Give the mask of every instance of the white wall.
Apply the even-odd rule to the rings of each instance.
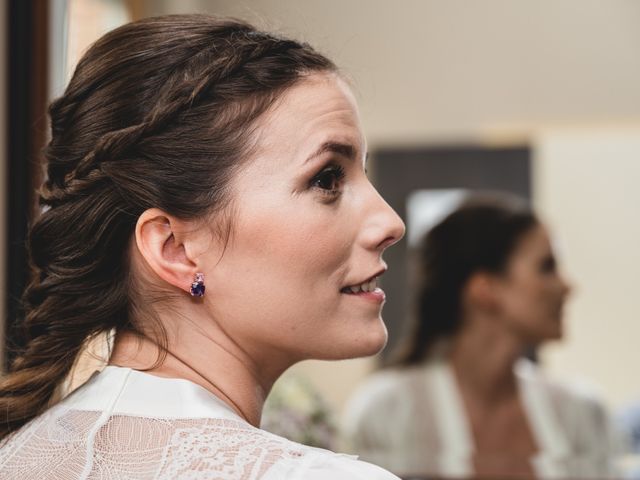
[[[568,306],[566,341],[548,347],[543,353],[543,361],[554,373],[567,378],[585,377],[599,385],[605,398],[614,406],[620,406],[635,397],[640,400],[640,382],[635,372],[640,360],[640,296],[638,279],[640,267],[640,125],[620,127],[582,127],[545,129],[536,134],[535,191],[536,207],[556,231],[561,260],[575,286],[575,292]]]

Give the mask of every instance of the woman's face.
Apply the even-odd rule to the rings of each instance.
[[[570,287],[558,270],[557,264],[546,229],[541,225],[537,225],[522,237],[512,255],[501,283],[500,294],[500,307],[508,327],[516,331],[527,343],[535,345],[545,340],[561,338],[562,334],[562,326],[563,306],[570,292]]]
[[[339,359],[374,354],[385,345],[387,333],[381,317],[385,293],[375,287],[375,280],[386,268],[382,258],[383,251],[401,238],[404,232],[403,222],[374,189],[365,172],[366,146],[354,97],[346,83],[334,74],[314,74],[289,89],[273,109],[261,119],[257,135],[257,151],[232,181],[232,233],[226,246],[206,254],[206,305],[211,316],[243,350],[258,357],[265,354],[285,356],[294,360],[310,358]],[[363,285],[373,292],[351,291]]]

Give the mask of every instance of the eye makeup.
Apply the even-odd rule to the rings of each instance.
[[[334,163],[330,163],[324,167],[312,178],[309,184],[310,188],[318,192],[322,195],[327,197],[336,198],[342,193],[342,187],[343,181],[346,175],[344,169],[341,165]]]

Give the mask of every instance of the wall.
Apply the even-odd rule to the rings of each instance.
[[[640,340],[640,296],[638,292],[638,270],[640,266],[640,189],[640,124],[616,127],[592,126],[546,128],[536,134],[535,190],[534,195],[538,209],[556,233],[562,263],[574,285],[574,297],[568,306],[565,343],[548,346],[543,352],[544,363],[554,373],[564,378],[582,379],[599,386],[600,394],[615,406],[621,406],[637,396],[640,400],[640,385],[634,372],[640,360],[638,344]]]

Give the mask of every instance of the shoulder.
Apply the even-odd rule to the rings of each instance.
[[[600,392],[595,385],[585,380],[560,380],[544,372],[535,364],[528,360],[520,360],[516,366],[516,373],[521,383],[531,388],[545,392],[556,409],[570,410],[575,413],[588,414],[599,416],[606,414],[606,408]]]
[[[410,400],[417,387],[421,389],[424,372],[424,367],[413,367],[404,369],[388,369],[374,373],[358,386],[349,401],[346,409],[351,415],[369,413],[378,411],[387,413],[396,409],[402,404]]]
[[[548,414],[552,416],[555,423],[561,428],[563,433],[572,446],[573,450],[578,452],[611,451],[616,450],[621,441],[617,435],[609,411],[601,393],[595,385],[587,381],[574,379],[561,381],[546,374],[534,364],[527,361],[518,363],[517,374],[530,400],[537,398],[536,403],[548,405]]]
[[[298,478],[306,480],[325,480],[329,478],[333,480],[398,480],[398,477],[386,470],[371,463],[361,461],[354,457],[328,452],[317,455],[311,458],[300,467],[298,474],[293,478]]]
[[[356,456],[342,454],[319,448],[307,446],[244,423],[225,421],[227,429],[224,433],[219,431],[211,439],[198,435],[196,446],[210,445],[215,448],[209,450],[213,455],[211,465],[218,465],[217,460],[224,460],[229,452],[227,447],[241,445],[236,454],[234,469],[236,472],[238,466],[243,465],[243,469],[250,467],[252,472],[263,472],[249,478],[253,479],[268,480],[275,479],[325,480],[329,477],[333,480],[397,480],[396,476],[378,466],[358,460]],[[203,453],[202,448],[192,450],[197,453],[198,459],[202,460]]]
[[[345,448],[359,453],[367,460],[371,460],[387,467],[391,465],[388,452],[402,450],[415,438],[422,438],[432,430],[433,424],[429,410],[428,374],[424,366],[394,370],[385,370],[374,374],[359,386],[348,402],[341,419],[341,430]]]
[[[398,370],[383,370],[373,374],[358,386],[347,402],[341,420],[341,428],[345,437],[352,440],[359,436],[388,438],[388,432],[391,421],[397,426],[403,422],[403,412],[407,411],[407,405],[410,401],[410,395],[407,387],[410,383],[406,372]]]
[[[396,477],[382,469],[359,461],[354,457],[304,445],[255,427],[245,422],[225,419],[209,419],[202,421],[189,421],[179,420],[174,423],[170,443],[162,450],[173,453],[163,458],[163,466],[159,478],[165,479],[184,478],[185,468],[189,473],[189,478],[204,480],[214,473],[222,478],[238,478],[239,472],[245,472],[242,477],[248,480],[324,480],[328,478],[335,480],[359,479],[384,480],[395,480]]]
[[[356,456],[337,453],[324,449],[303,445],[259,429],[253,429],[254,439],[252,443],[261,445],[268,444],[271,452],[277,451],[282,452],[276,460],[262,468],[265,473],[264,480],[286,479],[323,480],[330,478],[334,480],[399,480],[396,476],[378,466],[358,460]],[[263,454],[258,456],[262,458],[269,458]],[[257,451],[252,447],[252,452]]]
[[[239,421],[226,419],[160,419],[126,416],[111,417],[98,429],[92,427],[96,420],[94,412],[65,411],[60,416],[53,410],[28,424],[24,429],[3,442],[0,451],[0,478],[39,478],[42,472],[49,471],[55,476],[58,472],[109,471],[116,478],[152,478],[165,479],[190,478],[196,480],[213,478],[245,478],[249,480],[324,480],[328,478],[335,480],[398,480],[395,476],[379,468],[350,457],[296,443]],[[100,444],[100,455],[95,455],[93,448]],[[48,451],[47,455],[37,455],[36,451]],[[127,453],[125,462],[121,454],[125,448]]]

